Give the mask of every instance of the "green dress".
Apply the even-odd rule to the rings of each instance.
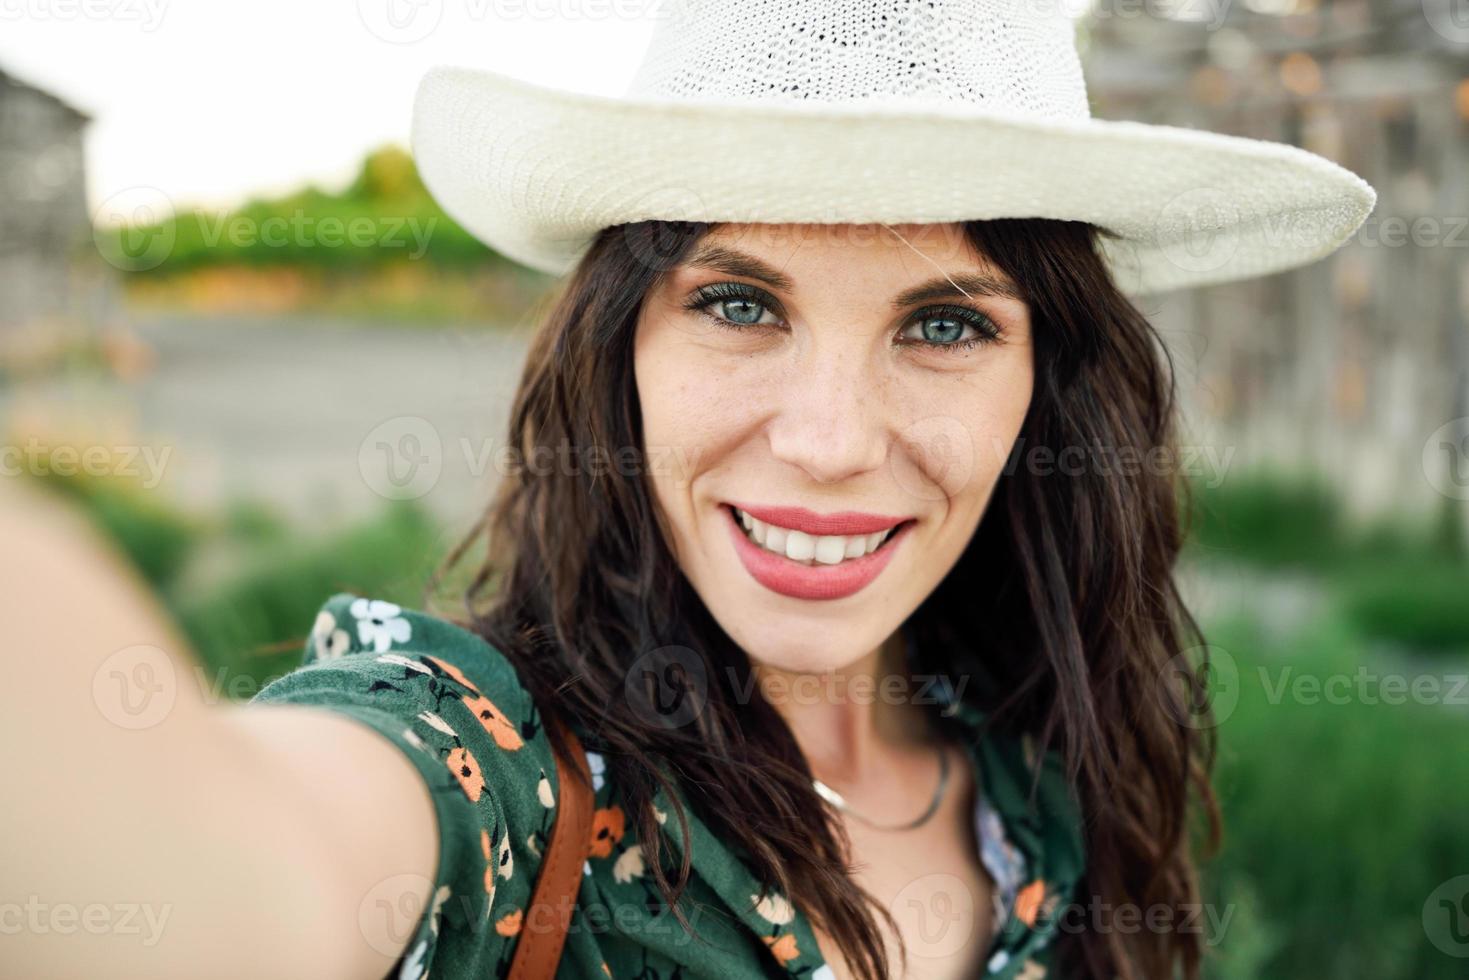
[[[426,781],[434,803],[440,843],[431,903],[413,918],[413,935],[394,973],[402,980],[479,980],[506,974],[554,815],[558,778],[539,714],[508,660],[481,637],[447,620],[375,600],[340,593],[324,603],[305,646],[303,665],[264,686],[252,701],[314,705],[341,712],[379,732],[402,751]],[[558,977],[683,978],[831,977],[807,920],[783,895],[763,893],[749,868],[689,810],[692,875],[684,909],[697,935],[688,935],[660,898],[598,753],[588,752],[595,792],[593,839]],[[983,715],[944,687],[931,700],[956,729],[977,768],[980,790],[974,819],[983,862],[997,887],[996,928],[985,977],[1038,980],[1047,975],[1052,940],[1084,863],[1079,814],[1054,752],[1046,754],[1036,806],[1026,804],[1034,751],[1028,741],[976,736]],[[686,846],[672,820],[665,824],[675,850]]]

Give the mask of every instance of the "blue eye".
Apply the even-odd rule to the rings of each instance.
[[[982,343],[992,342],[998,339],[1000,332],[992,319],[979,311],[959,306],[943,306],[922,310],[904,331],[903,336],[910,341],[926,347],[951,351],[967,351]]]
[[[763,291],[744,284],[728,282],[714,284],[701,288],[685,305],[685,309],[707,316],[724,326],[740,328],[779,323],[779,318],[767,320],[766,315],[774,317],[771,303],[767,300]]]
[[[987,314],[965,306],[942,305],[923,309],[905,326],[900,336],[903,343],[948,352],[964,352],[980,344],[998,341],[1001,330]],[[737,329],[780,324],[776,303],[764,290],[739,282],[720,282],[700,288],[684,303],[684,309],[706,317],[723,327]]]

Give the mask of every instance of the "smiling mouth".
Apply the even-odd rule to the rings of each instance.
[[[888,528],[864,534],[838,535],[817,535],[763,521],[731,505],[725,505],[746,538],[758,548],[802,566],[836,566],[865,557],[883,549],[896,532],[913,520],[900,521]]]

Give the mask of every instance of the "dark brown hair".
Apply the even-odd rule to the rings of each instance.
[[[504,477],[484,518],[450,561],[483,535],[489,551],[466,596],[471,626],[511,659],[536,702],[578,721],[601,748],[659,889],[679,916],[689,857],[672,863],[650,801],[675,785],[713,832],[744,856],[759,879],[790,898],[835,941],[858,976],[876,980],[889,972],[877,920],[887,914],[851,877],[842,825],[812,789],[810,772],[785,722],[760,695],[748,696],[749,659],[713,619],[675,563],[669,530],[642,468],[523,467]],[[1206,709],[1198,710],[1207,663],[1187,655],[1203,641],[1175,587],[1172,570],[1183,536],[1178,480],[1155,466],[1087,465],[1067,471],[1014,464],[1002,475],[970,546],[911,620],[951,675],[983,670],[1006,695],[984,706],[993,727],[1060,751],[1084,815],[1087,866],[1073,901],[1176,910],[1200,900],[1191,850],[1191,813],[1205,814],[1210,848],[1217,844],[1220,820],[1208,778],[1215,749]],[[1101,258],[1099,228],[1043,218],[966,222],[967,240],[1018,284],[1031,312],[1037,378],[1016,451],[1064,449],[1168,450],[1175,436],[1173,383],[1166,353],[1145,316],[1117,289]],[[565,282],[535,338],[511,411],[509,443],[523,454],[644,448],[632,359],[634,330],[644,297],[713,225],[651,221],[604,230]],[[1197,931],[1062,929],[1059,974],[1068,977],[1197,977],[1203,946]],[[676,671],[702,707],[686,724],[670,725],[634,693]],[[690,650],[708,666],[690,671]],[[669,818],[685,828],[681,806]]]

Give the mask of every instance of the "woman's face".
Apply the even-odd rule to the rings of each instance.
[[[635,372],[654,493],[671,524],[677,562],[713,616],[757,664],[811,674],[844,668],[878,648],[938,585],[971,539],[1028,409],[1034,369],[1029,312],[1011,281],[970,246],[960,225],[727,224],[714,227],[650,293],[640,311],[635,340]]]

